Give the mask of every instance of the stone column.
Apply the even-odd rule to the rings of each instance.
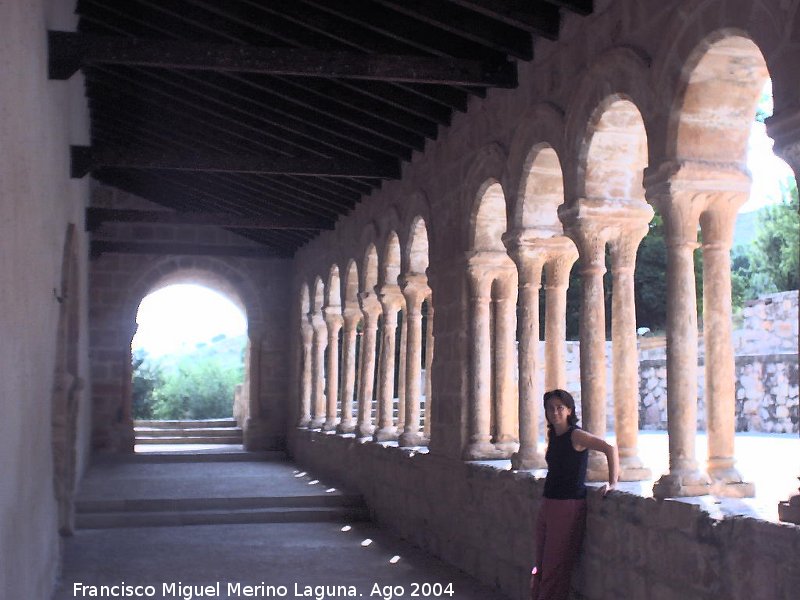
[[[491,288],[494,278],[482,260],[481,253],[476,253],[468,260],[468,275],[470,294],[468,341],[470,345],[469,376],[470,386],[468,402],[468,437],[464,455],[465,460],[473,460],[494,457],[495,449],[491,442],[492,363],[492,344],[490,327],[491,315]]]
[[[299,414],[297,424],[298,427],[307,427],[310,423],[311,419],[310,415],[311,409],[312,383],[312,356],[313,328],[307,315],[303,315],[300,326],[302,347],[301,358],[302,363],[301,382]]]
[[[783,158],[794,171],[796,181],[800,184],[800,103],[790,109],[774,115],[767,120],[768,133],[775,140],[774,149],[775,153]],[[800,488],[797,493],[793,494],[788,500],[779,502],[779,520],[800,524]],[[800,352],[800,345],[797,351]]]
[[[360,439],[372,438],[374,427],[371,416],[374,386],[376,340],[378,321],[381,311],[381,306],[375,294],[371,292],[361,292],[358,297],[364,317],[364,325],[361,350],[362,360],[362,367],[360,375],[358,401],[359,405],[356,429],[356,436]]]
[[[248,413],[243,426],[243,444],[246,450],[257,450],[265,447],[266,427],[261,414],[261,352],[264,335],[264,324],[250,323],[248,327],[249,349],[248,357],[249,363],[247,369],[249,376],[249,389],[247,393]]]
[[[698,337],[693,254],[697,246],[697,229],[705,198],[690,182],[684,182],[681,177],[682,166],[674,163],[664,163],[657,171],[651,167],[646,170],[645,181],[648,198],[658,209],[664,219],[667,250],[667,404],[669,447],[669,471],[654,484],[653,492],[656,497],[695,496],[709,493],[709,478],[698,469],[696,457],[697,395],[697,345]]]
[[[343,324],[343,319],[340,306],[325,307],[324,316],[328,333],[328,344],[326,387],[326,418],[323,427],[323,431],[331,431],[336,429],[337,419],[339,381],[339,347],[338,343],[339,333]]]
[[[545,277],[545,375],[544,380],[545,390],[565,389],[566,383],[566,322],[567,290],[569,283],[569,276],[572,266],[578,258],[578,252],[573,241],[565,236],[560,236],[550,243],[555,244],[557,239],[560,247],[552,250],[553,256],[544,266]]]
[[[519,419],[519,450],[511,458],[512,468],[517,470],[546,468],[544,457],[538,450],[540,405],[537,384],[539,333],[539,291],[541,284],[542,269],[547,258],[547,249],[540,245],[544,240],[528,237],[522,232],[507,242],[511,255],[517,266],[519,277],[520,300],[518,309]]]
[[[355,386],[357,326],[361,316],[361,311],[354,307],[348,307],[343,310],[342,368],[341,383],[341,401],[342,409],[341,420],[337,428],[338,433],[350,433],[354,431],[355,425],[353,418],[353,402]]]
[[[327,327],[321,313],[310,313],[309,317],[313,330],[312,357],[312,386],[311,419],[309,427],[313,429],[322,427],[325,421],[324,368],[325,351],[327,344]]]
[[[636,225],[624,228],[611,244],[611,267],[613,280],[612,317],[613,386],[615,418],[615,430],[620,462],[620,481],[638,481],[651,479],[652,474],[650,469],[645,468],[638,454],[639,392],[639,379],[634,286],[634,275],[636,255],[639,244],[648,231],[648,223],[653,213],[648,209],[647,219]]]
[[[518,433],[519,429],[518,390],[514,377],[514,368],[516,360],[516,311],[518,288],[518,280],[516,268],[509,259],[504,267],[497,269],[499,275],[495,281],[496,296],[494,300],[494,321],[495,335],[494,344],[495,350],[494,355],[495,415],[496,431],[494,445],[498,457],[509,458],[519,449]]]
[[[395,423],[396,429],[399,433],[403,433],[406,413],[406,376],[407,354],[408,316],[406,312],[401,311],[402,321],[400,326],[399,355],[399,363],[395,370],[397,374],[397,418]]]
[[[580,367],[582,426],[591,433],[604,439],[606,434],[606,369],[605,298],[603,276],[606,271],[605,262],[605,245],[611,233],[599,215],[590,220],[579,215],[568,226],[567,233],[574,240],[580,254],[579,269],[582,280],[582,292],[579,333],[580,341]],[[587,481],[605,481],[608,475],[606,458],[597,452],[591,450],[587,472]]]
[[[432,294],[426,298],[428,305],[426,335],[425,374],[425,411],[423,431],[424,438],[423,443],[429,444],[431,437],[431,424],[433,400],[432,399],[432,367],[434,348],[433,326],[434,310],[432,302]]]
[[[395,374],[395,362],[397,323],[397,313],[402,307],[402,295],[397,284],[387,284],[382,289],[379,297],[383,310],[383,326],[380,361],[377,421],[378,428],[374,434],[374,441],[379,442],[397,439],[397,429],[394,424],[393,409]]]
[[[712,481],[712,490],[715,495],[742,497],[751,497],[756,494],[753,483],[745,483],[735,466],[734,449],[735,425],[735,361],[732,336],[732,311],[730,254],[737,211],[747,199],[749,193],[734,194],[718,194],[700,218],[703,242],[703,318],[705,345],[705,398],[708,438],[708,460],[707,471]]]
[[[422,338],[422,304],[430,292],[425,275],[410,275],[405,277],[402,287],[406,302],[406,355],[404,376],[405,380],[405,410],[403,431],[399,439],[399,445],[403,447],[420,446],[423,442],[423,437],[420,431],[421,360]]]

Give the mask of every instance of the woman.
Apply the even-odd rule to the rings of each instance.
[[[603,491],[604,495],[617,484],[618,472],[618,457],[616,447],[578,427],[575,412],[575,402],[570,393],[556,388],[544,394],[543,400],[547,425],[548,446],[545,457],[548,467],[543,500],[539,510],[536,527],[536,563],[532,571],[531,586],[531,600],[559,600],[568,598],[571,575],[577,558],[585,527],[586,509],[586,492],[585,479],[589,449],[605,453],[608,462],[609,482]]]

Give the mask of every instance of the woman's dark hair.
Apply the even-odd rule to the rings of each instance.
[[[548,440],[555,434],[553,428],[546,416],[547,405],[547,401],[553,398],[558,398],[563,404],[565,406],[571,410],[567,420],[569,426],[577,426],[578,420],[575,409],[575,401],[572,395],[568,392],[562,389],[554,389],[546,392],[543,396],[543,405],[545,412],[545,420],[547,424],[547,428]]]

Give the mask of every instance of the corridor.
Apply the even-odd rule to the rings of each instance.
[[[77,504],[77,532],[65,543],[63,576],[52,600],[92,597],[123,597],[179,598],[302,597],[315,599],[349,597],[380,598],[440,598],[498,600],[507,598],[371,523],[360,497],[335,488],[296,468],[278,453],[202,452],[187,453],[150,453],[121,458],[96,460],[84,479]],[[103,590],[100,586],[129,586]]]

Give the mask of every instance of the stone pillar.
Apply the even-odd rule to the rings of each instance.
[[[540,404],[537,386],[539,332],[539,291],[541,284],[542,269],[547,258],[547,249],[540,245],[544,240],[528,237],[522,232],[507,242],[512,257],[516,263],[519,275],[520,302],[518,307],[519,423],[519,450],[511,458],[512,468],[517,470],[546,468],[546,461],[538,449]]]
[[[737,211],[747,199],[748,193],[735,194],[719,194],[700,218],[703,242],[703,318],[705,345],[705,398],[708,438],[708,459],[707,472],[712,481],[712,492],[716,495],[740,497],[751,497],[756,494],[753,483],[745,483],[735,466],[734,449],[735,425],[735,361],[732,336],[732,309],[730,252]]]
[[[423,437],[420,431],[421,360],[422,338],[422,304],[430,292],[425,275],[410,275],[405,277],[402,288],[406,303],[406,355],[404,376],[405,380],[405,404],[404,427],[399,439],[399,445],[403,447],[420,446],[423,442]]]
[[[380,295],[380,302],[383,309],[383,326],[380,361],[377,421],[378,419],[377,429],[374,434],[374,441],[379,442],[397,439],[397,429],[394,424],[393,409],[395,374],[395,361],[397,322],[397,313],[402,307],[402,295],[397,284],[387,284],[382,289]]]
[[[516,357],[516,311],[518,288],[518,280],[516,268],[510,259],[504,267],[500,269],[495,284],[496,297],[494,299],[494,349],[495,420],[496,428],[494,444],[496,452],[503,458],[510,458],[519,448],[518,434],[519,430],[518,389],[514,376]]]
[[[697,396],[697,312],[693,254],[697,246],[697,229],[705,198],[690,182],[685,182],[681,177],[682,166],[674,163],[666,163],[656,170],[652,167],[646,169],[645,182],[648,198],[658,209],[664,219],[667,250],[667,403],[669,446],[669,471],[654,484],[653,492],[656,497],[694,496],[708,494],[710,490],[708,477],[698,469],[696,458]]]
[[[769,135],[775,140],[774,149],[775,153],[784,159],[794,172],[796,181],[800,184],[800,103],[790,109],[774,115],[767,120],[767,127]],[[797,492],[787,500],[779,502],[779,520],[800,524],[800,488]]]
[[[433,326],[434,312],[431,294],[426,299],[428,304],[426,338],[425,373],[425,411],[423,431],[424,443],[429,445],[431,437],[431,424],[433,400],[432,397],[432,368],[434,348]]]
[[[297,424],[298,427],[307,427],[310,423],[311,419],[310,415],[311,409],[312,381],[312,356],[313,328],[307,315],[303,315],[300,326],[301,332],[301,342],[302,346],[301,355],[302,366],[299,414]]]
[[[328,347],[326,378],[326,417],[323,427],[323,431],[331,431],[336,429],[337,419],[339,381],[339,347],[338,343],[339,333],[343,324],[343,319],[340,306],[331,306],[324,309],[324,319],[326,323],[328,335],[327,347]]]
[[[493,457],[496,452],[491,442],[492,363],[491,316],[491,291],[493,276],[482,263],[480,253],[476,253],[468,261],[468,275],[470,294],[470,303],[468,337],[470,348],[469,370],[470,394],[468,398],[468,437],[464,457],[467,461]]]
[[[313,330],[312,357],[312,389],[311,412],[311,420],[309,427],[313,429],[322,427],[325,421],[324,371],[324,360],[327,341],[327,327],[321,313],[310,313],[309,317]]]
[[[545,276],[545,374],[544,381],[546,391],[558,388],[565,389],[566,383],[566,322],[567,290],[569,283],[569,276],[572,266],[578,258],[578,252],[572,240],[564,235],[554,239],[553,245],[557,239],[561,247],[553,250],[553,256],[544,266]]]
[[[361,350],[362,366],[360,376],[358,400],[359,405],[356,429],[356,436],[360,439],[371,438],[374,431],[371,414],[374,389],[376,338],[379,317],[381,312],[381,305],[374,293],[370,292],[361,292],[358,297],[364,317],[364,325]]]
[[[361,316],[360,310],[353,307],[344,308],[343,316],[342,363],[341,388],[341,402],[342,408],[341,419],[337,428],[338,433],[352,433],[355,428],[355,422],[353,418],[353,402],[355,386],[357,326]]]
[[[611,254],[611,267],[613,280],[612,317],[613,386],[615,418],[615,430],[620,462],[620,481],[638,481],[651,479],[651,469],[645,468],[638,454],[639,392],[639,381],[634,284],[634,273],[637,248],[648,231],[648,223],[653,213],[650,209],[647,213],[647,219],[635,226],[624,228],[610,246]]]
[[[261,412],[261,352],[264,335],[264,324],[250,323],[248,327],[249,350],[248,357],[249,363],[247,369],[249,376],[249,388],[247,394],[247,409],[248,413],[243,426],[243,444],[246,450],[259,450],[265,447],[266,428]]]
[[[611,233],[606,221],[600,215],[588,219],[579,213],[583,210],[583,200],[578,203],[577,213],[565,226],[565,230],[574,241],[580,254],[579,269],[582,280],[582,292],[579,333],[580,341],[580,367],[582,426],[591,433],[604,439],[606,434],[606,367],[605,298],[603,276],[606,271],[605,262],[605,245]],[[590,451],[587,475],[588,481],[605,481],[608,477],[607,461],[604,456],[595,451]]]

